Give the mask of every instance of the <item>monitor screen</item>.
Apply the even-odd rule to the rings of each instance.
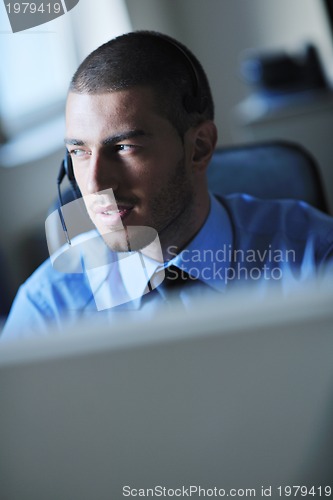
[[[4,344],[0,350],[0,497],[5,499],[62,500],[105,500],[136,496],[187,497],[268,496],[275,499],[298,495],[308,498],[314,496],[329,497],[331,493],[331,467],[333,460],[333,307],[333,286],[329,285],[319,289],[314,284],[284,299],[273,293],[259,299],[248,293],[237,294],[213,301],[187,315],[176,309],[148,322],[124,322],[118,325],[78,325],[78,329],[67,334]]]

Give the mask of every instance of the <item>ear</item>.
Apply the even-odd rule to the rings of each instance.
[[[192,152],[192,164],[193,170],[200,172],[204,172],[206,169],[209,163],[216,146],[217,138],[217,130],[215,124],[211,121],[205,121],[198,126],[192,130],[193,134],[192,139],[192,143],[193,147]]]

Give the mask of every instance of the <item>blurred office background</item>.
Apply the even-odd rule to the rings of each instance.
[[[333,213],[333,112],[333,96],[331,92],[333,77],[333,35],[327,5],[330,0],[99,0],[80,0],[78,5],[69,13],[47,24],[12,35],[4,6],[0,4],[0,117],[1,121],[0,146],[1,288],[5,287],[7,300],[12,301],[18,287],[31,273],[47,253],[44,226],[49,207],[56,196],[56,179],[64,151],[64,105],[69,81],[76,68],[85,56],[100,44],[115,36],[133,29],[153,29],[169,34],[187,45],[203,63],[211,83],[216,105],[216,121],[219,128],[219,146],[271,139],[287,139],[298,142],[310,150],[319,163],[330,208]],[[254,69],[264,61],[281,63],[283,72],[283,56],[304,57],[309,46],[315,51],[322,74],[324,85],[313,84],[313,88],[295,84],[291,90],[277,88],[263,89]]]

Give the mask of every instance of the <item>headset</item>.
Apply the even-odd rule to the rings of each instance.
[[[64,206],[64,202],[63,197],[61,191],[61,184],[66,175],[71,186],[72,192],[75,200],[81,197],[81,194],[75,179],[72,160],[70,155],[67,149],[65,156],[61,164],[59,172],[57,178],[58,206],[57,208],[63,230],[65,234],[66,238],[68,244],[71,245],[71,241],[69,237],[68,231],[64,217],[62,211],[62,207]]]
[[[159,34],[159,38],[177,51],[178,55],[181,55],[183,60],[187,67],[191,78],[193,87],[192,94],[189,93],[183,96],[183,106],[187,113],[203,113],[208,104],[208,97],[200,94],[200,81],[195,62],[192,58],[177,41],[165,35]],[[75,179],[72,160],[68,150],[66,154],[62,162],[57,179],[58,197],[58,209],[59,215],[63,229],[66,235],[67,242],[71,245],[66,225],[61,209],[64,204],[61,192],[61,184],[66,175],[71,187],[76,200],[82,196]]]
[[[193,60],[190,56],[179,43],[175,40],[162,35],[161,38],[171,46],[173,46],[178,52],[178,54],[181,54],[186,65],[191,75],[193,86],[193,94],[186,94],[183,98],[183,105],[186,112],[190,114],[195,112],[200,114],[204,112],[208,104],[208,100],[207,96],[201,95],[200,90],[200,81],[197,69],[195,64]]]

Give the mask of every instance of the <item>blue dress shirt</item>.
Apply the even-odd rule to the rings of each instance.
[[[303,282],[318,272],[329,272],[325,268],[333,263],[333,218],[301,202],[290,200],[260,200],[247,195],[235,194],[222,198],[211,197],[210,212],[202,228],[182,251],[165,264],[153,260],[136,251],[120,255],[110,251],[96,231],[84,236],[83,241],[94,241],[93,250],[94,260],[98,254],[98,265],[87,265],[89,254],[79,237],[75,243],[80,250],[71,263],[69,256],[67,272],[60,272],[53,267],[50,259],[43,263],[25,283],[20,287],[2,334],[3,339],[47,334],[49,324],[56,325],[59,329],[83,317],[113,318],[131,314],[150,314],[156,312],[161,300],[157,290],[149,291],[146,283],[155,279],[166,265],[176,265],[207,286],[195,288],[202,295],[203,290],[222,293],[240,283],[251,282],[261,287],[273,282],[288,290],[295,283]],[[180,299],[185,307],[190,307],[195,287],[185,288],[180,293]],[[170,247],[171,256],[174,248]]]

